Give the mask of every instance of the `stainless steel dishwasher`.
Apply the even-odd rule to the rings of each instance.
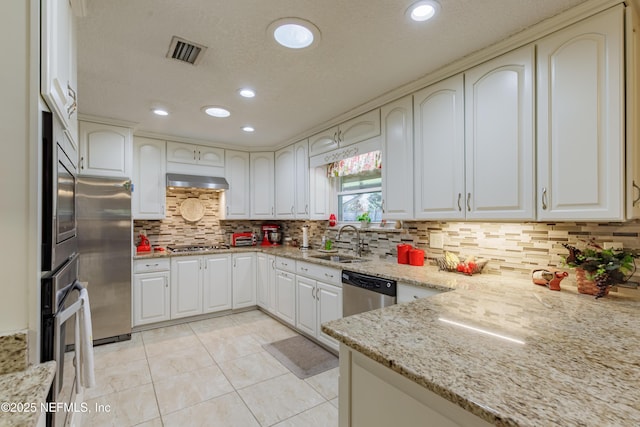
[[[397,282],[394,280],[386,279],[345,270],[342,270],[343,310],[343,317],[352,315],[396,304],[397,294]]]

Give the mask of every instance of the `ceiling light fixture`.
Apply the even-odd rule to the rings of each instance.
[[[240,95],[241,96],[245,98],[251,98],[255,97],[255,91],[249,88],[242,88],[238,91]]]
[[[440,4],[433,0],[422,0],[412,4],[407,10],[407,15],[413,20],[419,22],[426,21],[434,17],[440,9]]]
[[[225,108],[217,106],[205,106],[207,107],[203,107],[203,111],[208,115],[214,117],[224,118],[230,116],[230,111]]]
[[[253,132],[256,130],[251,126],[245,126],[241,128],[243,129],[242,130],[249,133]]]
[[[155,114],[159,116],[168,116],[169,114],[169,113],[166,109],[160,108],[153,108],[152,111]]]
[[[320,38],[320,31],[313,23],[299,18],[282,18],[270,24],[268,28],[268,32],[282,46],[292,49],[303,49],[317,44]]]

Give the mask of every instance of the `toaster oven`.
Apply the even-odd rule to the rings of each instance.
[[[252,246],[257,244],[255,233],[250,232],[244,232],[240,233],[234,233],[232,236],[232,246],[236,247],[237,246]]]

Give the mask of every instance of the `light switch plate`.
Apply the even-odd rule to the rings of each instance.
[[[443,249],[443,233],[439,232],[430,232],[429,237],[429,244],[430,248],[437,249]]]

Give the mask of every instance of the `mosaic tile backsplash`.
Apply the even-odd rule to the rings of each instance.
[[[471,255],[488,260],[484,273],[512,276],[529,276],[532,268],[549,266],[562,267],[562,258],[567,252],[560,244],[567,243],[580,247],[590,238],[594,238],[599,242],[613,242],[622,244],[626,248],[640,249],[640,221],[622,223],[586,223],[580,222],[536,223],[441,222],[409,221],[403,223],[400,229],[393,228],[393,224],[387,224],[387,228],[381,229],[373,225],[360,233],[372,255],[395,254],[396,244],[407,243],[425,250],[430,261],[435,264],[434,259],[442,255],[445,249],[464,257]],[[212,244],[229,243],[232,232],[253,231],[260,237],[260,226],[264,223],[275,223],[281,225],[284,237],[290,237],[302,243],[302,226],[308,225],[311,247],[319,248],[323,234],[335,241],[338,229],[328,227],[328,221],[272,221],[220,220],[218,215],[220,202],[218,193],[196,190],[176,189],[167,191],[167,218],[161,221],[141,220],[134,221],[134,243],[138,241],[139,231],[145,231],[152,245],[185,244],[207,243]],[[180,204],[189,197],[199,198],[205,206],[205,215],[199,222],[188,222],[180,215]],[[355,243],[356,237],[354,231],[345,231],[335,246],[340,249],[351,249]],[[442,250],[429,248],[430,233],[442,233],[444,245]],[[640,272],[631,279],[640,282]]]

